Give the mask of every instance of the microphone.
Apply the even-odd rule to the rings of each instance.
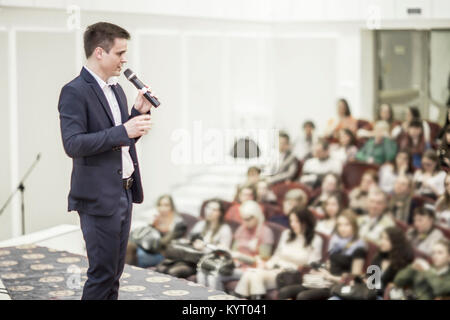
[[[139,90],[140,90],[145,87],[146,87],[140,79],[138,79],[135,73],[130,69],[126,69],[124,72],[125,77]],[[156,97],[151,96],[149,92],[145,92],[144,96],[155,108],[159,106],[161,104],[160,103]]]

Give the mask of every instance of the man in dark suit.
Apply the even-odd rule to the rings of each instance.
[[[151,129],[150,110],[151,104],[142,96],[147,89],[140,90],[129,116],[126,96],[120,85],[114,83],[114,77],[119,76],[123,65],[126,61],[127,42],[130,38],[129,33],[121,27],[109,23],[101,22],[89,26],[84,34],[84,45],[87,61],[79,76],[74,79],[62,88],[58,104],[62,137],[65,152],[73,159],[73,166],[70,190],[68,198],[68,211],[78,211],[89,263],[82,299],[118,299],[119,280],[123,270],[131,221],[132,203],[142,203],[143,193],[135,145],[138,139]]]

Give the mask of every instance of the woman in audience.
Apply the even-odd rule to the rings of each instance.
[[[370,188],[377,185],[378,181],[378,175],[376,171],[370,169],[365,171],[361,179],[360,185],[352,190],[349,195],[349,206],[356,214],[361,215],[367,213],[367,207],[368,195]]]
[[[215,288],[219,290],[224,290],[223,281],[239,280],[247,268],[256,266],[257,261],[270,259],[274,242],[274,236],[272,230],[265,225],[263,212],[257,202],[251,200],[247,200],[240,206],[239,210],[243,222],[234,234],[231,254],[234,259],[236,268],[234,270],[232,275],[228,276],[217,274],[207,273],[202,270],[197,269],[197,281],[201,284]]]
[[[439,298],[449,298],[450,294],[450,242],[447,240],[440,240],[433,245],[431,257],[432,259],[432,267],[424,261],[420,262],[416,260],[413,264],[402,270],[397,274],[394,280],[395,287],[404,289],[411,288],[412,290],[412,294],[406,298],[424,300],[429,300]]]
[[[396,154],[395,160],[393,164],[387,163],[380,167],[379,172],[379,187],[385,192],[390,194],[393,190],[394,184],[398,176],[402,175],[406,175],[412,177],[414,170],[412,164],[412,159],[410,153],[406,150],[401,150]]]
[[[238,296],[253,299],[262,299],[268,290],[276,288],[276,278],[279,273],[286,270],[296,270],[300,267],[320,260],[322,251],[322,241],[321,237],[315,234],[315,219],[312,213],[307,209],[294,208],[289,215],[290,227],[281,234],[280,240],[276,250],[271,258],[265,262],[259,260],[257,264],[257,268],[250,268],[245,271],[235,288],[235,292]]]
[[[408,149],[411,155],[414,168],[420,168],[421,163],[421,159],[424,152],[431,147],[430,143],[426,142],[424,137],[423,130],[423,123],[419,120],[413,120],[409,125],[407,131],[403,133],[397,138],[397,142],[399,149]]]
[[[435,227],[435,214],[433,210],[427,207],[419,207],[415,209],[413,219],[413,228],[409,230],[407,234],[408,238],[411,242],[414,248],[428,255],[431,255],[432,247],[439,240],[444,238],[443,232]]]
[[[245,184],[238,187],[238,191],[235,200],[233,204],[227,211],[225,215],[225,221],[233,221],[238,223],[242,222],[239,210],[240,204],[248,200],[256,200],[257,196],[256,189],[253,184]]]
[[[354,161],[357,151],[358,151],[356,138],[352,131],[348,129],[341,129],[338,134],[339,142],[338,144],[332,144],[330,147],[330,156],[339,161],[344,165],[348,161]]]
[[[157,210],[153,212],[150,218],[149,225],[159,231],[161,236],[158,252],[156,253],[149,253],[138,246],[136,250],[137,265],[142,268],[146,268],[160,264],[164,259],[164,252],[170,242],[175,239],[178,239],[184,236],[186,231],[187,227],[182,217],[177,212],[172,197],[169,195],[162,195],[156,201]]]
[[[323,179],[321,186],[321,192],[312,202],[311,207],[318,212],[323,214],[322,204],[328,199],[330,195],[336,192],[340,192],[342,190],[341,181],[339,175],[332,173],[327,173]]]
[[[381,298],[388,284],[392,283],[397,273],[414,261],[414,251],[403,231],[397,227],[388,227],[381,235],[378,251],[372,260],[371,264],[379,267],[381,271],[381,287],[378,291],[378,296]]]
[[[392,131],[392,136],[395,140],[402,132],[407,132],[410,125],[412,121],[417,120],[422,122],[422,125],[424,137],[426,143],[430,143],[430,127],[427,121],[421,119],[421,115],[419,109],[416,107],[409,107],[407,110],[406,115],[406,119],[402,124],[402,125],[395,128],[396,129]]]
[[[338,192],[333,192],[327,199],[323,204],[323,208],[324,218],[318,221],[316,229],[317,232],[320,232],[330,237],[335,230],[337,219],[340,213],[343,209],[342,195]]]
[[[444,182],[446,173],[440,169],[439,159],[435,151],[431,150],[427,150],[423,156],[422,163],[422,169],[416,170],[413,179],[415,184],[416,194],[422,196],[428,197],[435,200],[443,194],[445,190],[444,186]]]
[[[356,159],[363,162],[379,164],[380,166],[386,162],[393,161],[395,157],[397,150],[397,146],[395,141],[391,140],[388,136],[389,130],[389,126],[387,122],[383,121],[379,121],[375,124],[374,131],[374,137],[369,139],[360,150],[356,153]]]
[[[312,276],[304,275],[302,284],[289,285],[280,289],[279,294],[280,299],[296,298],[298,300],[322,300],[330,298],[332,285],[339,283],[345,279],[350,274],[357,276],[363,275],[365,271],[363,269],[366,256],[366,245],[364,241],[358,237],[358,226],[356,217],[351,210],[345,210],[338,216],[336,231],[331,238],[328,247],[328,259],[325,265],[311,271]],[[313,283],[321,283],[320,288],[313,287]]]
[[[447,173],[444,184],[445,184],[445,191],[444,195],[440,197],[436,203],[436,223],[444,227],[449,228],[450,228],[450,173]]]
[[[282,207],[283,215],[271,216],[268,221],[276,223],[288,228],[290,224],[288,215],[293,209],[295,207],[302,209],[306,208],[308,201],[308,197],[306,193],[301,189],[292,189],[287,192],[284,197]]]
[[[338,132],[342,129],[348,129],[355,134],[357,130],[357,120],[352,117],[350,109],[348,102],[344,99],[339,99],[337,103],[337,112],[338,116],[337,119],[330,119],[328,122],[325,134],[326,137],[332,137],[337,139]]]

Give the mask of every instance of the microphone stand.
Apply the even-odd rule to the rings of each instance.
[[[41,154],[39,153],[36,158],[32,165],[29,167],[28,171],[27,171],[17,187],[9,197],[6,202],[2,207],[0,210],[0,216],[4,212],[6,208],[18,190],[21,192],[21,205],[22,227],[22,235],[26,234],[25,233],[25,217],[24,198],[24,194],[25,188],[24,184],[25,180],[32,171],[40,159]]]

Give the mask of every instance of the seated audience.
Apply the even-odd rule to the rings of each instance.
[[[395,181],[399,175],[407,175],[412,177],[414,170],[412,164],[412,160],[411,156],[409,152],[405,150],[401,150],[396,154],[395,160],[393,164],[387,163],[380,167],[379,172],[379,186],[383,191],[387,193],[391,193],[393,189]]]
[[[238,296],[253,299],[261,299],[265,295],[267,291],[276,288],[276,278],[279,273],[288,270],[296,270],[300,267],[320,260],[322,252],[322,240],[320,236],[316,235],[314,231],[315,225],[315,219],[312,213],[307,209],[300,210],[296,207],[289,215],[290,227],[282,233],[279,243],[272,257],[265,262],[260,260],[258,262],[256,268],[249,268],[244,272],[235,289],[235,292]]]
[[[387,228],[395,225],[392,215],[388,210],[388,206],[387,195],[382,190],[377,187],[373,187],[369,192],[368,199],[368,213],[359,217],[358,224],[359,222],[359,235],[362,239],[378,244],[382,232]]]
[[[361,215],[367,213],[368,201],[368,196],[369,190],[373,187],[377,185],[378,181],[378,173],[374,170],[370,169],[365,171],[361,179],[360,185],[352,190],[349,194],[349,206],[356,214]]]
[[[261,173],[261,169],[259,167],[255,166],[252,166],[248,168],[247,173],[247,178],[245,182],[241,185],[254,185],[255,187],[256,183],[260,180]]]
[[[323,219],[319,220],[317,224],[316,231],[324,234],[330,236],[334,232],[336,225],[337,219],[340,213],[343,209],[343,203],[341,194],[338,192],[334,192],[328,196],[327,200],[323,202],[322,207],[322,211],[324,215]]]
[[[197,269],[197,282],[201,284],[215,288],[224,291],[223,281],[239,280],[247,268],[256,266],[257,261],[262,260],[268,260],[271,255],[274,242],[274,236],[272,231],[264,222],[264,216],[260,206],[254,200],[248,200],[240,206],[239,211],[241,215],[242,223],[234,234],[231,254],[235,262],[235,268],[232,275],[228,276],[206,272],[202,270]]]
[[[290,189],[285,195],[283,201],[282,209],[283,211],[283,215],[269,217],[268,221],[276,223],[289,228],[289,219],[288,215],[293,209],[295,207],[302,209],[306,208],[308,201],[308,197],[304,191],[300,189]]]
[[[366,272],[363,268],[367,252],[365,242],[358,237],[358,226],[356,217],[350,210],[346,210],[338,216],[336,231],[331,238],[328,247],[328,261],[323,265],[313,269],[309,274],[303,275],[303,279],[301,284],[294,284],[286,286],[280,289],[279,294],[279,299],[295,298],[298,300],[323,300],[331,297],[331,287],[335,284],[339,283],[345,279],[349,273],[358,277],[362,275]]]
[[[450,173],[447,173],[445,180],[445,191],[444,195],[440,197],[436,203],[436,223],[444,227],[449,228],[450,228]]]
[[[388,136],[389,125],[383,121],[379,121],[375,124],[374,131],[374,137],[369,139],[359,151],[357,152],[356,157],[357,160],[368,163],[373,163],[381,165],[386,162],[393,161],[395,157],[397,150],[397,146],[395,141],[391,140]]]
[[[315,124],[311,121],[305,121],[303,124],[303,133],[299,135],[299,137],[294,141],[293,146],[293,153],[296,158],[303,161],[311,157],[313,152],[313,146],[317,143],[318,137],[315,131]]]
[[[279,158],[277,163],[272,165],[270,174],[267,178],[268,183],[272,185],[281,182],[289,181],[293,180],[297,172],[298,168],[298,161],[290,149],[289,136],[286,132],[279,132]]]
[[[158,251],[157,253],[149,253],[139,246],[136,250],[137,266],[143,268],[155,266],[161,263],[164,259],[164,252],[170,242],[175,239],[178,239],[184,236],[187,229],[187,227],[182,217],[176,211],[173,199],[170,195],[162,195],[156,201],[157,210],[152,212],[152,215],[148,224],[160,232],[161,238]]]
[[[399,126],[401,126],[401,122],[394,119],[394,115],[393,110],[391,105],[386,103],[384,103],[380,106],[376,121],[384,121],[388,123],[389,125],[389,136],[392,137],[392,133],[395,128]],[[357,131],[357,137],[360,138],[368,138],[373,137],[374,133],[372,129],[372,131],[370,131],[366,129],[362,128]]]
[[[431,147],[430,143],[426,143],[423,132],[423,123],[419,120],[413,120],[409,125],[407,131],[400,134],[397,140],[398,147],[400,150],[404,149],[408,149],[412,157],[413,167],[416,168],[421,168],[421,159],[424,152]]]
[[[413,228],[408,231],[407,234],[408,238],[411,242],[414,248],[428,255],[431,255],[433,244],[440,240],[444,238],[442,231],[435,227],[435,215],[434,211],[430,208],[426,207],[419,207],[414,211],[413,220]]]
[[[450,242],[447,240],[440,240],[433,245],[432,252],[432,266],[431,266],[423,261],[416,261],[412,264],[399,272],[394,279],[394,283],[395,287],[410,291],[409,295],[404,293],[404,297],[408,299],[429,300],[439,298],[448,298],[450,295]]]
[[[335,159],[330,157],[329,152],[329,144],[324,140],[320,140],[314,147],[314,157],[309,159],[305,161],[302,171],[302,175],[300,178],[300,182],[307,185],[313,189],[320,186],[322,180],[325,174],[331,172],[340,175],[342,170],[342,166],[340,162]]]
[[[438,157],[435,151],[431,150],[427,150],[423,156],[422,163],[422,169],[416,170],[414,175],[413,180],[415,184],[416,195],[428,197],[435,200],[443,194],[445,190],[444,186],[444,182],[446,174],[445,171],[441,170]]]

